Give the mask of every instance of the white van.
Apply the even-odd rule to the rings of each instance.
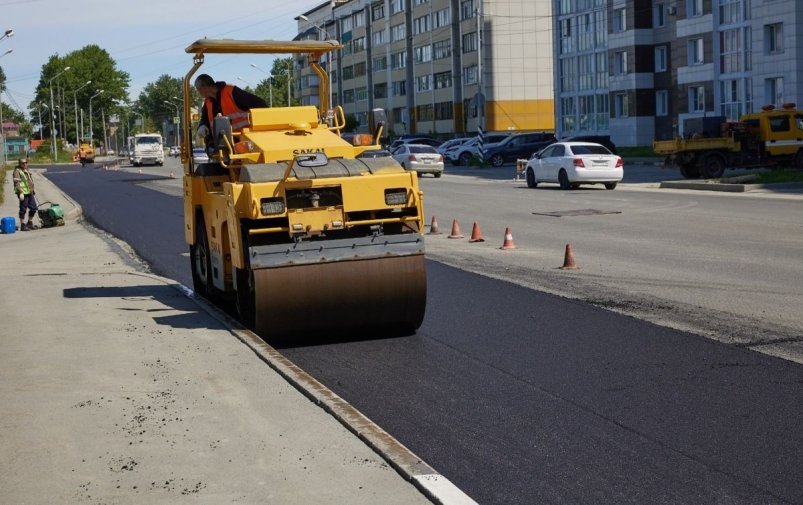
[[[164,151],[162,135],[153,133],[145,133],[143,134],[138,134],[133,137],[133,148],[129,154],[129,159],[134,166],[140,166],[144,164],[153,164],[161,166],[164,164]]]

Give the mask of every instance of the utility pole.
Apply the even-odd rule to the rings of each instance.
[[[57,161],[58,151],[56,142],[55,131],[55,124],[54,117],[55,111],[53,95],[52,82],[72,67],[68,66],[59,72],[53,77],[49,79],[49,83],[51,120],[51,150],[55,161]]]

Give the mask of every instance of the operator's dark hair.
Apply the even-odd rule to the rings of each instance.
[[[195,81],[195,87],[202,86],[211,86],[215,84],[214,79],[210,75],[206,74],[200,74]]]

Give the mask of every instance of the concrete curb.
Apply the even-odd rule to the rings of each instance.
[[[696,181],[686,180],[684,181],[667,181],[661,182],[659,187],[662,189],[680,189],[701,190],[725,192],[741,193],[765,189],[771,190],[798,189],[803,190],[803,183],[792,182],[792,183],[755,184],[745,183],[725,183],[709,181]]]
[[[34,184],[39,187],[46,186],[44,193],[47,199],[46,201],[50,200],[53,196],[57,195],[60,201],[52,202],[60,205],[64,212],[64,222],[71,221],[77,222],[82,220],[83,214],[82,207],[48,179],[45,175],[47,172],[47,168],[38,168],[32,167],[31,173],[38,176]]]
[[[247,346],[263,361],[306,397],[331,415],[391,465],[397,472],[437,505],[477,505],[477,503],[446,478],[437,472],[405,446],[338,395],[296,365],[250,330],[244,328],[235,320],[197,295],[189,288],[173,281],[156,275],[143,273],[143,275],[165,283],[175,288],[192,300],[204,311],[223,325],[237,338]]]

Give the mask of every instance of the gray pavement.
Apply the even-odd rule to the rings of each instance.
[[[82,222],[80,208],[33,168],[38,200],[59,203],[67,216],[66,226],[0,235],[0,318],[3,322],[0,343],[0,405],[0,502],[24,504],[83,503],[149,503],[405,504],[424,503],[469,504],[473,501],[377,426],[263,342],[171,280],[151,275],[125,245]],[[17,217],[17,206],[8,172],[0,215]]]

